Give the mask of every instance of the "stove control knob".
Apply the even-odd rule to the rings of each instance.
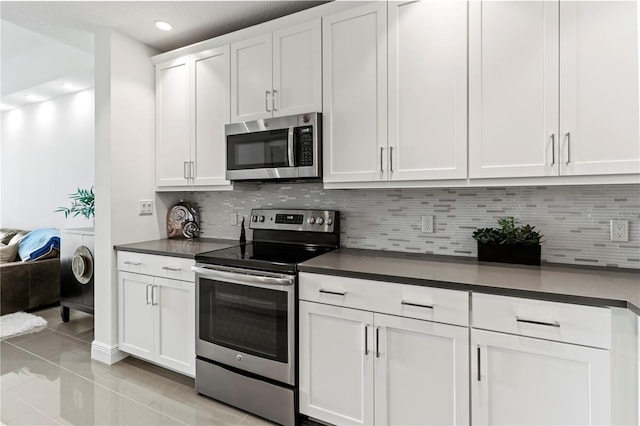
[[[316,222],[318,225],[322,225],[324,223],[324,219],[322,217],[318,217],[316,220]]]
[[[333,223],[333,219],[330,217],[326,219],[326,224],[328,225],[332,225]]]
[[[312,225],[313,224],[315,223],[315,218],[313,217],[309,217],[307,221],[307,223]]]
[[[257,222],[258,218],[256,215],[253,215],[251,219],[252,222]]]
[[[258,217],[258,221],[260,222],[264,222],[265,221],[265,217],[261,215]]]

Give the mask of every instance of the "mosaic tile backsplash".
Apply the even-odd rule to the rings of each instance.
[[[497,226],[497,218],[514,215],[521,224],[531,224],[543,234],[542,259],[549,262],[640,269],[640,185],[489,188],[368,189],[346,190],[324,190],[321,183],[265,184],[234,184],[234,191],[216,192],[196,192],[173,194],[196,203],[200,210],[201,220],[201,235],[205,237],[234,238],[239,237],[240,227],[232,225],[232,213],[248,218],[252,208],[271,207],[331,209],[341,211],[341,245],[345,247],[475,257],[477,253],[476,244],[471,235],[476,228]],[[611,242],[609,236],[611,218],[623,218],[629,220],[629,242]],[[434,215],[434,233],[421,233],[421,215]],[[247,238],[251,240],[251,233],[248,229]]]

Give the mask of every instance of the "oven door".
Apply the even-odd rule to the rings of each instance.
[[[201,357],[291,385],[295,384],[295,359],[294,355],[295,343],[295,275],[288,275],[237,268],[200,264],[192,268],[196,273],[196,305],[198,309],[196,324],[196,354]]]

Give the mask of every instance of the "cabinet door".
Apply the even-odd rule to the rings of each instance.
[[[471,372],[472,404],[472,416],[474,424],[528,425],[611,424],[610,405],[609,352],[606,350],[485,331],[472,330]]]
[[[517,177],[558,175],[556,150],[559,142],[558,123],[558,3],[550,1],[485,1],[469,3],[469,172],[470,178]]]
[[[469,425],[469,328],[380,314],[375,314],[375,326],[378,337],[375,367],[375,425]]]
[[[311,112],[322,112],[321,27],[321,19],[313,21],[273,33],[273,116],[283,116]]]
[[[156,186],[186,186],[190,184],[189,179],[191,132],[190,64],[188,58],[182,58],[156,65]]]
[[[195,136],[192,154],[195,163],[194,180],[194,185],[228,185],[229,181],[225,180],[226,160],[226,143],[224,126],[230,122],[230,112],[229,89],[230,81],[229,46],[224,46],[194,55],[192,68],[194,73],[192,90],[195,98]]]
[[[462,1],[406,1],[388,3],[389,105],[389,169],[393,180],[415,180],[467,178],[467,3]]]
[[[153,360],[153,353],[154,331],[152,297],[153,277],[149,276],[118,271],[118,324],[119,348],[126,352],[148,360]]]
[[[370,4],[323,18],[323,118],[324,182],[378,181],[387,179],[387,138],[386,5],[385,1]]]
[[[231,44],[231,122],[238,122],[268,118],[272,116],[272,34],[263,35]]]
[[[562,141],[561,158],[561,174],[574,175],[640,173],[640,143],[638,56],[638,1],[606,1],[568,2],[562,1],[560,6],[560,124]]]
[[[155,277],[152,298],[157,334],[155,345],[156,362],[160,364],[187,374],[191,376],[195,375],[195,283]]]
[[[317,419],[334,424],[345,425],[369,425],[373,424],[373,344],[373,314],[369,312],[309,302],[300,302],[300,356],[300,412]]]

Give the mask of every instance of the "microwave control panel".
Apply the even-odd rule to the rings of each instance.
[[[313,126],[303,126],[301,127],[296,127],[294,131],[297,139],[297,159],[297,166],[313,166]]]

